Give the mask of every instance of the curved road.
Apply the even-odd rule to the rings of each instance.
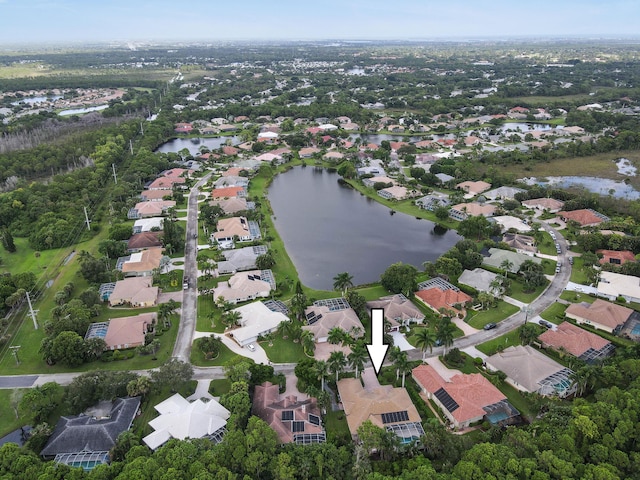
[[[197,275],[197,239],[192,236],[198,229],[197,214],[197,200],[200,188],[208,179],[212,173],[208,173],[194,186],[189,196],[186,233],[187,237],[185,249],[185,274],[190,280],[188,289],[183,291],[182,315],[177,338],[173,353],[174,358],[189,362],[193,336],[195,331],[197,310],[197,288],[195,280]],[[543,223],[546,231],[555,233],[557,242],[561,246],[562,252],[557,258],[564,264],[560,273],[556,274],[549,286],[529,306],[528,318],[533,318],[554,303],[569,282],[571,270],[567,254],[567,242],[560,233]],[[497,328],[487,331],[481,330],[471,335],[459,338],[454,341],[453,346],[460,349],[480,344],[514,330],[525,322],[525,312],[520,311],[498,323]],[[0,376],[0,389],[27,388],[53,381],[65,386],[83,372],[60,374],[41,374]],[[223,367],[194,367],[194,379],[199,380],[225,378]],[[295,363],[273,365],[275,371],[287,374],[294,371]],[[422,352],[417,349],[407,351],[409,360],[422,360]],[[428,356],[432,357],[442,355],[445,347],[436,347]],[[149,371],[137,371],[137,373],[145,374]]]

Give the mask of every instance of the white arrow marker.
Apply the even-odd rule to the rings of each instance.
[[[389,345],[383,344],[384,326],[384,310],[381,308],[374,308],[371,310],[372,320],[372,343],[367,345],[366,346],[376,375],[379,375],[380,370],[387,352]]]

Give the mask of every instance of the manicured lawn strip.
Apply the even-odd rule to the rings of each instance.
[[[519,308],[502,300],[497,302],[497,307],[489,307],[487,310],[475,312],[471,311],[468,314],[472,316],[467,321],[468,324],[473,327],[478,329],[482,328],[489,323],[497,323],[505,319],[511,315],[519,311]]]
[[[324,425],[327,433],[327,439],[330,441],[335,438],[344,439],[350,439],[351,436],[344,411],[339,410],[337,411],[328,411],[326,415],[323,418]]]
[[[486,342],[475,346],[476,348],[485,354],[490,356],[497,352],[500,347],[505,348],[511,346],[520,345],[521,341],[520,343],[518,328],[508,333]]]
[[[218,397],[224,394],[229,392],[231,388],[231,382],[226,378],[222,379],[215,379],[210,382],[209,393],[211,393],[214,397]]]
[[[565,311],[568,306],[560,303],[556,302],[549,307],[540,314],[541,317],[546,320],[555,324],[561,324],[564,320],[564,315]]]
[[[213,301],[213,295],[207,294],[209,295],[199,295],[197,299],[197,320],[196,327],[197,331],[209,332],[224,333],[225,326],[221,320],[221,315],[222,313],[220,309],[216,307]]]
[[[576,283],[583,285],[588,285],[589,283],[587,276],[584,270],[584,263],[581,257],[574,257],[574,262],[571,268],[571,272],[570,281]]]
[[[549,282],[547,279],[545,284],[537,287],[533,292],[524,292],[524,286],[521,282],[517,281],[513,281],[511,292],[509,296],[524,303],[530,303],[538,297],[547,286]]]
[[[579,303],[583,302],[592,303],[596,300],[596,297],[583,293],[572,291],[563,291],[560,296],[560,299],[566,300],[573,303]]]
[[[16,418],[14,409],[11,405],[11,397],[14,391],[10,389],[0,389],[0,438],[25,424],[25,422],[19,418]]]
[[[546,232],[542,232],[542,238],[543,238],[542,242],[538,243],[537,246],[540,253],[554,256],[558,254],[555,247],[555,243],[550,234]]]
[[[220,352],[217,358],[209,360],[205,359],[203,352],[199,349],[199,343],[200,339],[195,339],[191,353],[191,363],[198,366],[223,366],[233,359],[237,357],[237,354],[236,354],[223,344],[220,347]],[[247,358],[248,361],[253,362],[251,359]]]
[[[270,361],[274,363],[291,363],[296,362],[306,357],[301,342],[294,343],[290,338],[283,339],[281,333],[273,333],[272,346],[268,345],[271,343],[267,340],[259,342],[260,346],[264,349]]]
[[[141,414],[135,418],[132,427],[133,431],[142,437],[149,434],[154,430],[147,424],[159,415],[154,406],[175,394],[169,387],[166,387],[157,392],[152,392],[147,395],[140,406]],[[177,391],[185,398],[191,395],[195,392],[197,385],[197,380],[191,380],[182,388]]]
[[[376,300],[381,297],[391,295],[385,288],[380,285],[371,286],[355,289],[359,294],[364,296],[367,301]]]
[[[441,356],[439,358],[444,365],[450,369],[458,370],[465,374],[470,374],[479,373],[478,369],[473,362],[473,358],[467,354],[461,351],[461,354],[465,360],[464,364],[461,366],[457,366],[450,364]]]

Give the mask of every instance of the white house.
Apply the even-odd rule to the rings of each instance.
[[[258,337],[266,335],[277,330],[280,324],[285,321],[288,321],[288,317],[282,313],[271,311],[263,302],[254,302],[232,310],[241,314],[240,327],[229,331],[229,335],[242,347],[251,343],[257,341]]]

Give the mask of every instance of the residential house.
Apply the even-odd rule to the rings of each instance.
[[[226,282],[219,282],[213,293],[214,302],[221,298],[230,303],[235,304],[255,299],[268,297],[272,289],[271,284],[267,281],[263,280],[263,272],[259,270],[240,272],[235,274]]]
[[[314,155],[319,153],[322,151],[318,148],[314,147],[304,147],[299,150],[299,156],[301,159],[314,157]]]
[[[373,187],[376,183],[389,184],[394,185],[395,181],[392,179],[388,177],[384,176],[374,176],[376,177],[365,178],[362,180],[364,185],[367,187]]]
[[[564,202],[562,201],[551,198],[538,198],[536,199],[531,199],[522,201],[522,204],[527,207],[536,209],[541,210],[546,210],[552,213],[556,213],[560,211],[564,206]]]
[[[384,308],[384,318],[389,322],[391,331],[398,331],[400,326],[408,326],[412,323],[423,323],[425,316],[411,301],[401,294],[394,294],[396,295],[385,296],[373,301],[366,302],[366,306],[369,311],[374,308]]]
[[[162,172],[158,175],[165,177],[175,178],[184,177],[188,177],[192,172],[193,174],[193,170],[189,170],[180,168],[172,168],[174,169],[169,169]]]
[[[246,188],[242,186],[231,186],[233,187],[216,188],[212,190],[210,196],[214,199],[219,199],[239,197],[246,197]]]
[[[489,204],[483,204],[475,202],[471,202],[469,203],[463,203],[452,206],[449,211],[449,216],[455,220],[462,221],[470,217],[477,216],[481,216],[489,217],[493,216],[496,210],[496,206]]]
[[[417,200],[416,199],[416,204],[421,208],[431,211],[435,211],[439,207],[447,207],[450,205],[449,196],[450,195],[438,192],[434,192],[431,193]]]
[[[337,309],[328,305],[318,304],[317,301],[314,305],[310,306],[305,309],[305,318],[308,325],[302,326],[303,330],[311,332],[314,336],[315,342],[320,343],[327,342],[330,330],[334,328],[339,328],[350,334],[353,338],[358,338],[364,335],[364,328],[355,311],[347,305],[347,308],[343,308]]]
[[[163,223],[165,219],[162,217],[155,217],[151,218],[139,219],[134,222],[133,231],[133,235],[137,234],[147,232],[162,230],[163,228]]]
[[[377,191],[377,194],[383,198],[390,200],[397,200],[397,201],[405,199],[408,195],[408,189],[405,187],[395,185],[397,186],[388,187]]]
[[[491,286],[492,282],[498,277],[498,274],[480,268],[476,268],[473,270],[469,270],[465,269],[458,279],[458,283],[460,284],[469,286],[480,292],[485,292],[493,295],[497,294]]]
[[[237,167],[231,167],[221,173],[221,176],[225,177],[226,176],[240,176],[240,172],[244,170],[246,171],[247,170]]]
[[[249,226],[249,221],[244,217],[233,217],[225,219],[220,219],[217,224],[217,231],[211,235],[211,240],[214,241],[224,248],[232,248],[236,239],[241,242],[247,242],[258,238]]]
[[[574,320],[579,324],[585,324],[610,333],[617,333],[635,312],[632,309],[605,301],[601,299],[597,299],[592,303],[583,302],[569,305],[565,312],[566,317]]]
[[[240,326],[227,332],[231,338],[232,338],[242,347],[257,341],[259,337],[266,335],[277,330],[281,323],[289,320],[287,316],[280,312],[275,312],[271,310],[262,302],[258,301],[241,306],[230,311],[241,313],[241,318],[239,322]]]
[[[627,250],[619,251],[601,249],[596,251],[596,255],[597,254],[602,256],[599,261],[600,264],[608,264],[621,265],[627,262],[635,262],[636,260],[635,256],[632,252]]]
[[[406,444],[419,440],[424,434],[419,413],[404,388],[395,388],[390,385],[384,385],[363,387],[360,379],[352,378],[344,378],[337,382],[338,392],[352,437],[356,438],[358,429],[367,419],[374,425],[398,436],[401,443]]]
[[[524,262],[528,260],[537,263],[541,263],[541,258],[533,257],[524,254],[496,248],[490,248],[489,251],[490,256],[485,258],[483,264],[496,268],[501,269],[501,265],[506,261],[510,262],[513,265],[509,271],[512,273],[517,273]]]
[[[535,239],[528,235],[524,235],[516,233],[504,233],[502,241],[510,247],[516,250],[516,252],[521,253],[527,255],[533,256],[538,250],[535,246]]]
[[[218,262],[217,270],[219,275],[228,274],[233,274],[239,271],[250,270],[255,269],[257,257],[266,253],[267,253],[267,247],[262,245],[254,246],[231,250],[222,251],[223,256],[225,257],[225,261]]]
[[[117,260],[116,264],[116,268],[124,273],[125,277],[138,276],[151,276],[154,270],[160,268],[163,263],[167,259],[163,259],[163,248],[159,247],[155,247],[134,253],[127,257],[122,257]]]
[[[255,202],[248,202],[246,198],[240,197],[233,197],[231,198],[215,198],[208,203],[213,206],[216,205],[220,206],[220,207],[226,215],[230,215],[255,209]]]
[[[106,322],[98,322],[90,325],[85,336],[85,340],[92,338],[102,338],[105,342],[106,346],[106,350],[119,350],[138,347],[137,346],[145,345],[145,336],[152,331],[157,319],[157,312],[150,312],[134,316],[113,318]]]
[[[581,210],[565,211],[560,211],[556,213],[564,222],[573,221],[577,222],[582,227],[595,226],[601,223],[609,220],[609,218],[591,209],[579,209]]]
[[[141,200],[146,201],[160,201],[165,200],[165,197],[170,198],[172,195],[172,191],[164,190],[143,190],[140,195]]]
[[[517,193],[526,192],[523,189],[514,187],[502,186],[497,188],[489,190],[483,193],[486,198],[492,200],[514,200]]]
[[[173,177],[161,176],[149,184],[147,188],[149,190],[172,190],[175,185],[182,185],[186,183],[186,179],[183,177]]]
[[[323,157],[327,161],[339,163],[340,162],[345,158],[344,154],[341,153],[336,151],[331,151],[326,153]]]
[[[154,201],[138,202],[128,213],[128,218],[131,219],[148,218],[161,216],[165,214],[169,208],[175,208],[176,202],[174,201],[161,200],[159,201]]]
[[[279,385],[266,382],[261,385],[256,385],[253,397],[252,414],[262,419],[277,433],[280,443],[294,443],[300,445],[306,445],[326,442],[326,433],[322,425],[320,409],[315,398],[308,398],[304,400],[300,400],[294,395],[281,396],[279,392]]]
[[[519,345],[510,347],[487,358],[485,362],[488,369],[494,371],[503,371],[507,376],[506,381],[519,390],[530,393],[535,393],[545,396],[557,396],[561,398],[567,397],[576,391],[576,387],[572,379],[573,371],[556,362],[532,347]]]
[[[464,314],[464,305],[472,301],[472,297],[456,288],[454,289],[443,289],[439,285],[434,287],[418,291],[414,294],[420,301],[437,313],[441,313],[441,309],[452,312],[456,314]]]
[[[154,451],[173,438],[180,440],[205,438],[216,444],[221,442],[226,432],[226,423],[230,416],[230,412],[213,398],[204,403],[200,398],[190,402],[177,393],[153,407],[160,415],[150,421],[149,425],[154,431],[142,439],[145,444]]]
[[[127,252],[132,253],[138,252],[145,249],[157,247],[162,247],[162,242],[161,238],[162,232],[155,231],[153,232],[143,232],[135,234],[128,240],[127,245]]]
[[[159,289],[157,286],[153,286],[153,278],[149,276],[143,277],[131,277],[115,282],[114,288],[109,297],[109,304],[111,307],[123,305],[129,305],[132,307],[151,307],[157,304]]]
[[[215,181],[214,185],[214,189],[219,189],[229,187],[243,187],[245,190],[249,183],[248,177],[228,175],[222,176]]]
[[[221,150],[224,155],[229,156],[235,156],[239,154],[240,152],[241,151],[237,148],[232,146],[223,146]]]
[[[444,173],[439,173],[435,175],[440,181],[442,184],[446,184],[451,181],[455,180],[455,177],[452,176]]]
[[[62,416],[56,426],[40,454],[45,459],[53,459],[56,463],[60,463],[73,467],[81,467],[88,471],[97,465],[109,463],[109,451],[115,446],[118,436],[125,431],[129,430],[138,412],[140,405],[140,397],[132,398],[118,398],[104,405],[102,410],[96,408],[92,414],[83,414],[76,416]]]
[[[549,329],[540,335],[538,338],[544,348],[549,348],[561,352],[565,352],[578,358],[588,363],[592,363],[603,360],[611,355],[615,348],[611,342],[593,333],[587,331],[569,322],[564,321],[555,329]]]
[[[422,364],[412,370],[412,376],[428,400],[433,401],[456,429],[462,429],[470,426],[471,424],[485,420],[493,424],[503,425],[519,416],[519,412],[509,403],[505,395],[480,373],[468,374],[457,374],[448,379],[443,378],[431,365]]]
[[[467,193],[465,196],[473,197],[491,188],[491,184],[483,181],[467,181],[456,184],[456,188],[460,189]]]

